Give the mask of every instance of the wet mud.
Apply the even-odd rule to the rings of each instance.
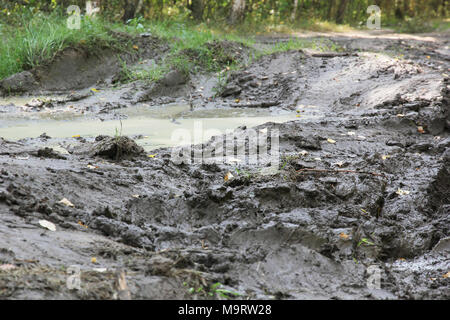
[[[266,55],[232,74],[218,95],[214,75],[191,75],[188,83],[161,83],[168,91],[155,90],[139,82],[113,87],[105,84],[96,94],[86,89],[29,105],[6,104],[0,107],[2,117],[25,118],[60,108],[100,122],[121,119],[117,111],[144,103],[148,106],[191,101],[195,112],[213,113],[225,110],[260,109],[275,115],[290,113],[294,119],[284,122],[267,122],[256,127],[240,126],[231,135],[237,140],[257,139],[248,132],[279,132],[279,166],[273,171],[246,161],[187,163],[173,161],[173,148],[159,148],[148,154],[138,145],[140,137],[108,136],[51,137],[45,134],[18,140],[0,138],[0,297],[4,299],[122,299],[124,288],[118,285],[122,270],[126,273],[127,294],[135,299],[449,299],[450,270],[450,96],[449,63],[443,51],[449,39],[441,36],[436,42],[402,39],[404,46],[420,45],[436,53],[428,58],[421,50],[410,50],[411,56],[400,58],[387,50],[394,40],[378,39],[384,50],[353,48],[364,41],[330,37],[346,49],[346,54],[318,53],[306,49]],[[192,154],[201,147],[216,150],[215,157],[220,156],[220,135],[192,147]],[[41,219],[54,223],[56,232],[42,228]],[[80,285],[73,289],[68,281],[79,274]],[[264,37],[259,44],[285,40]],[[188,110],[177,118],[187,117]]]

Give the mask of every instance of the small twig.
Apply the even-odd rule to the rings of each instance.
[[[338,170],[318,169],[301,169],[296,171],[298,172],[296,173],[309,173],[307,172],[316,173],[343,173],[362,174],[367,174],[375,176],[378,176],[386,178],[386,176],[382,174],[373,172],[360,171],[354,170]]]
[[[118,270],[116,273],[116,284],[117,296],[119,300],[131,300],[131,294],[127,284],[125,272],[122,270]]]

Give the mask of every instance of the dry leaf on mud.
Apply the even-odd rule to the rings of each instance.
[[[69,207],[74,207],[74,206],[68,199],[64,198],[60,201],[58,202],[62,204],[63,204]]]
[[[3,271],[7,271],[12,270],[17,268],[17,266],[10,264],[2,264],[4,265],[0,265],[0,270]]]
[[[94,92],[98,92],[100,91],[95,88],[92,88],[91,91]]]
[[[135,50],[139,50],[139,47],[137,45],[133,45],[133,49]]]
[[[339,162],[334,163],[335,166],[343,167],[344,166],[344,162],[341,161]]]
[[[155,154],[151,154],[147,156],[150,158],[154,158],[157,156]]]
[[[73,135],[72,138],[79,138],[82,136],[78,134],[77,135]]]
[[[327,142],[331,144],[335,144],[336,142],[336,141],[330,138],[329,139],[328,137]]]
[[[397,194],[402,196],[407,195],[411,194],[410,193],[410,191],[404,190],[403,190],[399,188],[396,193]]]
[[[229,172],[225,175],[224,180],[227,181],[228,181],[232,179],[233,178],[235,177]]]
[[[41,225],[42,227],[54,232],[55,230],[56,232],[56,228],[55,224],[52,223],[46,220],[39,220],[40,227]]]
[[[424,128],[422,126],[418,126],[417,129],[418,132],[422,134],[426,133],[425,132]]]
[[[96,264],[97,262],[97,261],[96,257],[92,257],[91,259],[91,263]]]
[[[344,233],[340,233],[339,237],[341,238],[339,239],[345,240],[349,240],[350,236]]]
[[[78,223],[77,224],[87,229],[89,227],[82,222],[83,221],[78,221]]]
[[[443,274],[443,278],[448,279],[446,278],[450,278],[450,272],[446,273],[444,276]]]

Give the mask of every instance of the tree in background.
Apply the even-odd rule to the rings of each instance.
[[[233,25],[240,22],[244,19],[244,15],[246,7],[246,0],[233,0],[231,10],[230,21]]]

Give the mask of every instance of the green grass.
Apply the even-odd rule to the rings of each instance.
[[[105,20],[100,17],[96,18],[82,17],[80,30],[72,30],[67,27],[67,17],[57,13],[47,14],[38,13],[18,15],[13,24],[7,25],[0,24],[0,35],[2,39],[0,46],[0,79],[24,70],[28,70],[51,60],[62,50],[70,46],[82,46],[93,51],[100,47],[113,47],[120,51],[131,47],[131,43],[126,44],[113,35],[111,31],[125,32],[131,35],[136,35],[143,32],[149,32],[158,37],[167,41],[170,47],[169,51],[158,65],[145,68],[131,67],[122,61],[122,81],[146,80],[151,82],[159,80],[168,72],[174,68],[186,73],[213,72],[222,77],[225,84],[228,72],[243,67],[243,60],[238,57],[229,58],[229,52],[223,52],[220,46],[210,45],[215,41],[227,40],[237,43],[248,50],[251,57],[247,62],[251,62],[255,58],[272,53],[298,49],[311,48],[323,51],[336,51],[340,49],[330,41],[314,41],[298,39],[278,44],[265,50],[252,54],[250,49],[255,43],[252,36],[258,33],[254,26],[246,25],[239,26],[235,29],[219,25],[214,28],[205,24],[196,25],[188,21],[167,20],[163,21],[151,21],[140,18],[133,19],[126,24],[110,22]]]
[[[122,81],[147,80],[151,82],[159,80],[168,72],[174,68],[187,74],[201,72],[219,72],[228,66],[228,69],[236,69],[240,63],[236,60],[231,59],[227,59],[227,54],[216,49],[210,44],[216,41],[221,41],[226,40],[236,42],[243,46],[248,47],[254,43],[250,38],[242,37],[235,34],[229,34],[216,32],[203,25],[195,25],[191,23],[182,21],[150,21],[138,18],[128,22],[127,32],[133,32],[132,28],[143,31],[149,32],[158,37],[168,42],[170,46],[169,51],[159,65],[147,69],[141,68],[131,68],[122,62]]]
[[[40,12],[29,17],[25,16],[18,18],[16,25],[0,25],[0,35],[2,38],[0,45],[0,79],[21,71],[30,69],[54,58],[57,53],[67,47],[77,45],[82,45],[88,48],[109,47],[113,46],[120,47],[121,45],[109,32],[114,26],[99,19],[82,18],[82,26],[80,30],[74,30],[67,28],[67,17],[62,17],[56,14],[44,15]]]
[[[307,48],[323,52],[335,52],[342,51],[342,48],[335,43],[329,40],[314,40],[296,39],[292,39],[285,42],[281,42],[276,44],[269,48],[264,50],[260,55],[264,55],[293,50],[298,50]]]

